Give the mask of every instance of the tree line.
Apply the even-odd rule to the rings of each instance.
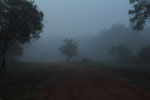
[[[150,46],[147,46],[140,48],[139,52],[135,53],[133,53],[131,49],[126,46],[127,45],[119,44],[121,45],[113,46],[111,47],[109,51],[109,52],[115,61],[119,62],[119,63],[134,64],[146,64],[144,65],[150,64]]]
[[[42,11],[39,10],[37,5],[35,4],[33,0],[0,0],[0,73],[4,73],[6,68],[6,57],[9,56],[14,57],[12,56],[21,55],[22,53],[22,45],[26,43],[30,43],[31,41],[35,39],[39,39],[44,26],[43,23],[43,19],[44,15]],[[150,18],[150,2],[147,0],[130,0],[131,5],[133,5],[133,9],[129,10],[130,19],[131,25],[132,28],[138,30],[143,30],[144,27],[146,23]],[[71,40],[65,40],[64,43],[65,43],[60,49],[61,52],[67,56],[68,62],[70,58],[71,60],[73,56],[78,54],[77,49],[76,51],[77,45]],[[111,52],[113,56],[116,54],[113,49],[118,49],[119,47],[122,51],[123,49],[126,50],[123,52],[129,52],[126,48],[125,46],[120,46],[116,47],[113,47],[112,51]],[[72,54],[68,53],[65,52],[68,51],[64,48],[74,48],[74,51],[73,49]],[[141,52],[141,53],[144,52],[143,55],[148,55],[147,53],[145,54],[149,49],[147,48],[143,48]],[[71,47],[69,43],[73,44]],[[68,41],[68,45],[67,43],[66,41]]]

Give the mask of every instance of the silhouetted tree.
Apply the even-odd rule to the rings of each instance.
[[[132,28],[138,30],[142,30],[143,29],[146,22],[150,17],[150,1],[148,0],[130,0],[130,4],[133,4],[133,9],[131,10],[129,10],[129,15],[133,16],[130,18],[130,22],[132,23]]]
[[[36,6],[32,0],[0,0],[0,33],[1,51],[1,56],[2,62],[0,67],[0,71],[3,72],[5,72],[5,64],[6,60],[5,60],[7,53],[7,51],[12,42],[17,41],[21,43],[22,44],[28,42],[29,42],[34,39],[38,39],[40,36],[41,31],[42,33],[43,27],[43,22],[42,24],[44,14],[40,11],[39,11],[37,6]]]
[[[114,57],[116,61],[123,63],[125,62],[126,63],[131,63],[131,62],[133,59],[133,55],[130,49],[128,48],[124,45],[119,45],[117,46],[113,46],[112,49],[111,47],[109,51],[112,56],[113,57]]]
[[[13,60],[17,60],[17,58],[23,54],[23,45],[19,42],[15,41],[17,42],[13,41],[15,42],[10,43],[8,46],[6,54],[6,59]],[[1,46],[0,45],[0,63],[1,65],[2,56],[1,58],[2,52]]]
[[[20,56],[23,54],[23,46],[20,42],[16,41],[12,42],[12,43],[8,45],[7,53],[6,57],[13,59],[15,58],[13,57]]]
[[[143,64],[150,64],[150,47],[144,47],[140,50],[139,54],[138,59],[139,57],[139,62]]]
[[[61,45],[60,50],[61,53],[66,56],[66,62],[70,62],[70,61],[73,57],[78,55],[78,49],[77,51],[78,46],[76,42],[75,43],[73,39],[66,39],[63,41],[63,45]]]

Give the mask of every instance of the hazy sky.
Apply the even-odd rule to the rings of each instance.
[[[34,42],[24,50],[24,53],[23,58],[28,60],[31,61],[31,60],[36,61],[46,60],[49,61],[55,61],[62,57],[59,51],[59,47],[61,43],[61,41],[65,38],[70,38],[88,35],[88,36],[85,37],[85,41],[89,35],[94,36],[94,35],[99,34],[100,30],[107,28],[109,29],[112,25],[112,24],[116,24],[120,23],[124,24],[128,27],[129,21],[128,11],[130,7],[129,0],[35,0],[35,2],[39,7],[39,9],[43,11],[45,15],[45,19],[44,26],[45,26],[44,31],[42,36],[38,41]]]
[[[80,34],[94,34],[98,33],[101,29],[111,27],[112,24],[121,23],[128,25],[128,11],[130,7],[129,2],[129,0],[35,0],[35,2],[44,13],[45,15],[45,21],[46,19],[47,23],[45,23],[45,34],[50,34],[48,35],[56,34],[72,36]]]

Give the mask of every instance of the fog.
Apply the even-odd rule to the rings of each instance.
[[[44,62],[64,61],[65,57],[60,53],[59,48],[62,43],[63,40],[67,38],[71,38],[75,40],[78,44],[79,54],[75,59],[79,59],[85,57],[95,60],[110,60],[111,58],[108,53],[108,48],[109,48],[114,45],[121,44],[130,44],[129,48],[130,47],[135,46],[136,43],[138,47],[147,44],[147,43],[149,39],[145,40],[146,35],[139,36],[143,33],[138,32],[134,32],[130,29],[128,28],[129,26],[129,19],[128,10],[130,9],[131,5],[130,5],[128,0],[92,0],[45,0],[43,1],[39,0],[35,0],[35,3],[38,5],[39,9],[43,11],[45,15],[44,28],[44,30],[42,34],[40,39],[32,42],[31,44],[26,44],[24,47],[24,52],[21,58],[23,61]],[[118,30],[117,28],[115,29],[114,25],[120,27],[121,24],[124,24],[123,28]],[[142,45],[138,45],[139,43]]]
[[[0,0],[0,100],[149,100],[150,96],[150,0]]]
[[[45,23],[45,31],[44,33],[49,35],[52,36],[51,34],[55,34],[71,36],[83,34],[97,34],[101,29],[111,27],[112,24],[117,23],[122,23],[128,25],[129,21],[128,20],[129,16],[128,15],[128,11],[130,7],[129,2],[128,0],[123,1],[118,0],[114,2],[114,0],[93,0],[95,1],[87,0],[60,0],[62,1],[54,0],[45,0],[43,1],[39,0],[35,0],[35,1],[39,7],[44,13],[45,15],[45,19],[47,23]]]

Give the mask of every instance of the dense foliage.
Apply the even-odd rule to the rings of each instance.
[[[148,0],[130,0],[130,3],[133,4],[133,9],[131,10],[129,10],[129,15],[131,15],[130,21],[132,24],[132,28],[138,30],[142,30],[143,29],[145,24],[147,21],[148,19],[149,21],[150,15],[150,1]]]
[[[41,31],[42,33],[43,27],[43,22],[42,24],[44,14],[38,9],[37,5],[34,4],[34,1],[30,0],[0,0],[0,41],[1,57],[2,61],[1,65],[1,69],[3,69],[5,65],[5,56],[7,55],[7,51],[9,47],[13,43],[17,41],[18,42],[22,44],[23,43],[29,42],[33,39],[38,39],[40,36]]]

